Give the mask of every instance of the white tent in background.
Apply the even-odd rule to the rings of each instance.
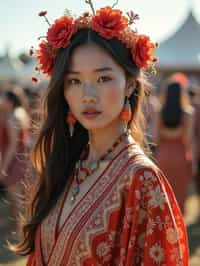
[[[36,75],[35,68],[37,64],[36,60],[32,59],[29,63],[25,64],[23,63],[18,59],[17,59],[10,57],[8,52],[2,57],[0,57],[0,82],[11,81],[15,81],[23,86],[36,87],[37,85],[38,84],[32,82],[32,77]],[[41,82],[37,86],[45,85],[47,81],[47,78],[42,74],[38,77]]]
[[[173,71],[177,70],[188,71],[200,71],[200,25],[197,21],[192,12],[191,11],[182,26],[177,30],[175,34],[165,41],[161,42],[160,46],[157,50],[156,54],[159,58],[158,68],[161,70],[168,70]]]
[[[23,70],[24,65],[20,60],[11,58],[7,52],[5,55],[6,56],[1,57],[0,60],[0,81],[11,80],[18,80],[20,74]]]

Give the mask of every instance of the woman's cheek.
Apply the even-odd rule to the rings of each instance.
[[[70,105],[74,105],[79,99],[78,100],[79,95],[78,91],[74,89],[73,91],[73,89],[69,87],[70,88],[67,88],[64,92],[64,94],[65,98]]]
[[[119,102],[123,101],[123,90],[120,90],[122,89],[115,87],[111,87],[113,88],[107,89],[106,94],[106,98],[110,104]]]

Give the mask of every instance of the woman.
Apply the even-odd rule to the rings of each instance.
[[[43,41],[37,54],[38,59],[43,72],[48,72],[51,76],[45,109],[46,114],[41,132],[33,152],[34,165],[38,175],[34,187],[29,190],[31,197],[26,220],[23,226],[23,240],[15,249],[19,254],[30,254],[27,265],[165,265],[187,265],[188,259],[188,249],[185,229],[182,217],[170,187],[162,173],[148,158],[141,149],[144,143],[144,137],[141,129],[142,103],[144,96],[144,82],[141,69],[147,67],[147,62],[153,61],[153,51],[154,46],[146,36],[140,36],[135,32],[128,31],[128,19],[123,16],[120,11],[106,6],[92,15],[86,14],[74,21],[71,17],[63,17],[55,21],[48,31],[48,46]],[[56,56],[53,66],[47,63],[47,54],[42,52],[43,47],[48,47],[48,51],[56,47],[52,54]],[[135,43],[141,53],[137,61],[136,54],[132,52],[123,42]],[[70,29],[69,40],[66,45],[66,33]],[[74,25],[79,28],[73,34]],[[132,14],[132,21],[138,17]],[[145,49],[143,55],[140,45]],[[39,14],[46,15],[46,11]]]
[[[163,104],[156,123],[156,137],[155,141],[157,144],[157,149],[156,156],[159,167],[161,168],[171,184],[180,207],[183,213],[190,179],[192,175],[192,138],[193,110],[189,103],[187,92],[182,88],[180,84],[173,81],[170,81],[163,93]]]

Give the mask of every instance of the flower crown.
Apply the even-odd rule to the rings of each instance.
[[[121,11],[114,8],[118,1],[111,7],[105,7],[95,12],[92,0],[85,0],[86,3],[89,4],[92,10],[92,15],[88,12],[83,13],[79,18],[75,18],[68,13],[68,14],[56,19],[52,25],[50,23],[46,16],[47,11],[42,11],[38,14],[40,17],[44,17],[49,26],[46,36],[39,37],[39,39],[44,38],[39,45],[39,48],[34,53],[33,46],[30,50],[30,55],[35,54],[38,62],[38,67],[35,69],[40,72],[41,71],[48,76],[51,75],[57,53],[59,49],[68,47],[73,36],[80,29],[89,28],[96,32],[101,36],[107,39],[117,38],[129,48],[131,52],[132,58],[137,67],[145,69],[152,66],[152,72],[155,73],[155,69],[154,66],[158,59],[154,55],[155,48],[157,44],[152,43],[148,36],[138,34],[136,30],[131,29],[130,25],[136,22],[135,21],[140,17],[132,11],[126,13],[127,17],[123,16]],[[32,81],[36,81],[35,77]]]

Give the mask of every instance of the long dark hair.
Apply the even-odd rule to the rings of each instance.
[[[162,109],[161,110],[161,115],[163,123],[166,127],[171,128],[175,128],[179,126],[181,122],[184,111],[182,106],[181,97],[181,93],[182,89],[180,84],[176,82],[172,82],[168,84],[166,90],[166,99]]]
[[[129,126],[132,128],[134,137],[141,146],[145,143],[142,125],[142,103],[144,98],[145,90],[141,70],[133,63],[130,51],[117,39],[108,40],[101,37],[95,32],[90,29],[82,29],[75,34],[69,46],[64,49],[61,48],[58,53],[50,82],[48,88],[47,96],[43,108],[43,119],[37,140],[32,153],[32,159],[35,172],[35,181],[29,192],[29,199],[26,206],[22,226],[22,239],[20,243],[13,248],[16,252],[22,255],[26,255],[34,250],[34,237],[37,227],[48,214],[57,201],[67,183],[81,152],[88,141],[88,132],[81,124],[77,122],[75,128],[73,137],[70,139],[69,129],[65,121],[69,108],[64,98],[64,77],[68,67],[71,53],[77,46],[92,42],[104,47],[108,51],[118,64],[120,64],[125,70],[127,78],[132,77],[136,79],[137,83],[134,91],[130,98],[131,107],[133,116]]]

